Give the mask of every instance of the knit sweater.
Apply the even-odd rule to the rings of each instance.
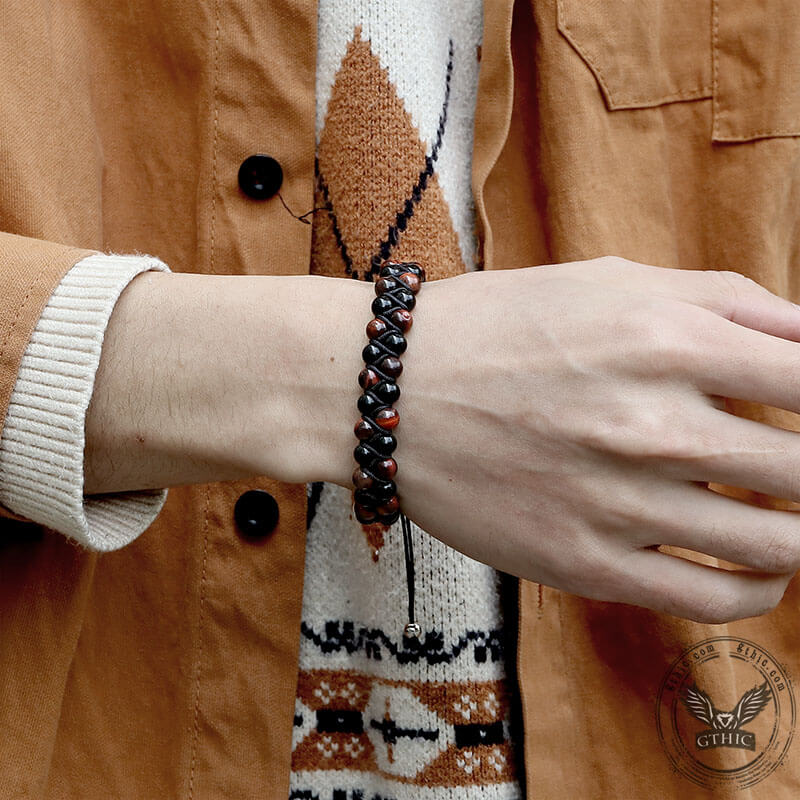
[[[521,796],[512,726],[515,694],[506,655],[515,652],[509,625],[514,598],[503,604],[503,576],[451,549],[412,524],[417,564],[417,615],[423,631],[417,641],[403,637],[406,592],[402,540],[398,524],[388,532],[381,547],[367,541],[352,514],[350,492],[336,484],[309,484],[308,534],[290,794],[296,800],[376,800],[380,798],[513,798]],[[477,268],[470,172],[473,121],[482,28],[481,1],[320,0],[317,77],[317,179],[311,272],[369,280],[382,259],[391,257],[424,262],[429,278]],[[84,426],[105,330],[117,298],[134,276],[147,269],[168,269],[156,257],[97,254],[78,263],[67,273],[43,312],[24,355],[0,439],[0,504],[95,550],[112,550],[131,542],[151,524],[166,500],[167,490],[87,496],[83,493]]]
[[[422,633],[418,639],[405,638],[406,590],[402,536],[398,522],[383,536],[383,545],[367,539],[351,512],[351,492],[332,483],[309,486],[308,533],[291,782],[291,800],[365,800],[369,798],[511,798],[519,796],[510,732],[511,686],[506,674],[506,646],[500,576],[492,568],[469,559],[411,524],[416,560],[416,610]],[[384,257],[422,262],[431,278],[477,268],[471,185],[472,134],[482,28],[482,8],[479,0],[464,2],[320,0],[317,72],[317,192],[312,244],[312,273],[371,280]]]

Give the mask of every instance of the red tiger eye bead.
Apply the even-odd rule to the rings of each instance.
[[[397,472],[397,464],[395,460],[391,458],[387,458],[373,464],[373,472],[380,477],[387,480],[393,479]]]
[[[358,466],[353,472],[352,479],[354,485],[356,489],[368,489],[372,487],[374,483],[373,479]]]
[[[363,441],[371,437],[375,431],[371,425],[362,417],[356,424],[354,428],[354,433],[359,440]]]
[[[387,356],[380,363],[379,367],[389,378],[397,378],[402,373],[403,365],[399,358],[392,356]]]
[[[420,286],[420,280],[418,276],[411,272],[407,272],[398,276],[398,280],[405,284],[408,289],[414,294],[418,293]]]
[[[375,385],[380,381],[380,377],[371,368],[365,368],[359,373],[358,382],[362,389],[368,389]]]
[[[394,513],[399,510],[400,506],[399,500],[396,495],[389,500],[377,507],[377,511],[379,514],[387,516]]]
[[[363,524],[368,524],[374,522],[377,518],[377,513],[357,503],[354,506],[355,515],[358,521]]]
[[[384,408],[375,414],[375,421],[383,430],[390,430],[395,428],[399,422],[399,415],[395,408]]]
[[[366,331],[368,338],[373,339],[385,333],[388,328],[387,324],[381,318],[375,318],[367,324]]]
[[[403,332],[407,332],[411,327],[413,322],[413,318],[410,312],[405,309],[395,309],[390,315],[391,321]]]

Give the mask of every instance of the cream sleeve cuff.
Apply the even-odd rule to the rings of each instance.
[[[167,496],[166,489],[88,496],[83,494],[84,474],[85,419],[99,362],[105,331],[115,303],[126,286],[139,273],[150,270],[170,271],[164,263],[153,257],[96,253],[81,260],[67,272],[45,307],[25,351],[0,438],[0,503],[15,513],[61,533],[93,551],[113,551],[131,542],[150,526],[163,507]]]

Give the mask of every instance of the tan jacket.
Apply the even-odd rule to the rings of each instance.
[[[800,300],[800,223],[800,12],[794,0],[487,0],[475,139],[474,186],[486,270],[616,255],[665,267],[736,269],[784,296]],[[309,270],[310,234],[275,201],[252,203],[236,187],[237,166],[250,153],[268,152],[284,166],[283,197],[293,209],[312,208],[316,12],[313,2],[69,0],[7,0],[0,5],[0,231],[0,339],[0,423],[4,415],[25,345],[45,303],[65,271],[90,250],[153,253],[177,271],[233,274],[304,273]],[[260,479],[174,488],[157,522],[132,545],[103,556],[79,550],[55,532],[6,518],[0,524],[0,796],[41,798],[252,798],[286,800],[303,576],[305,487]],[[762,618],[723,626],[697,625],[635,608],[590,602],[533,584],[521,584],[519,658],[528,798],[796,798],[800,789],[800,759],[791,744],[796,700],[790,677],[800,674],[796,581],[777,610]],[[236,535],[231,511],[238,496],[248,488],[266,488],[280,504],[280,524],[265,544],[247,544]],[[696,683],[722,712],[764,681],[772,694],[753,719],[726,729],[689,713],[677,690]],[[732,403],[738,412],[797,428],[794,416]],[[739,747],[718,737],[738,731]]]

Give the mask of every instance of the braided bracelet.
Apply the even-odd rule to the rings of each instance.
[[[371,307],[375,317],[367,325],[366,332],[370,341],[361,352],[366,365],[359,375],[359,384],[364,391],[358,401],[358,408],[362,415],[353,430],[360,442],[353,452],[358,465],[354,473],[354,511],[357,519],[364,525],[377,523],[387,528],[400,518],[400,504],[394,479],[398,466],[392,455],[397,443],[392,433],[399,423],[399,414],[392,404],[401,396],[396,380],[403,370],[399,357],[406,351],[407,344],[405,336],[412,324],[411,312],[415,305],[415,296],[425,278],[424,270],[415,262],[402,263],[385,261],[375,284],[376,297]]]
[[[385,531],[400,518],[403,530],[407,576],[409,584],[409,622],[406,628],[406,635],[417,635],[420,627],[414,622],[413,555],[409,520],[401,513],[395,478],[398,465],[392,455],[398,443],[392,433],[399,423],[399,415],[393,404],[401,395],[396,380],[404,369],[400,358],[407,346],[405,335],[412,326],[412,312],[416,302],[416,295],[425,279],[424,269],[418,263],[384,261],[375,285],[376,296],[371,307],[375,317],[365,327],[369,342],[361,352],[366,365],[357,378],[363,391],[358,401],[358,408],[362,415],[353,429],[359,442],[354,451],[357,466],[353,474],[353,507],[355,516],[370,537],[375,530]]]

